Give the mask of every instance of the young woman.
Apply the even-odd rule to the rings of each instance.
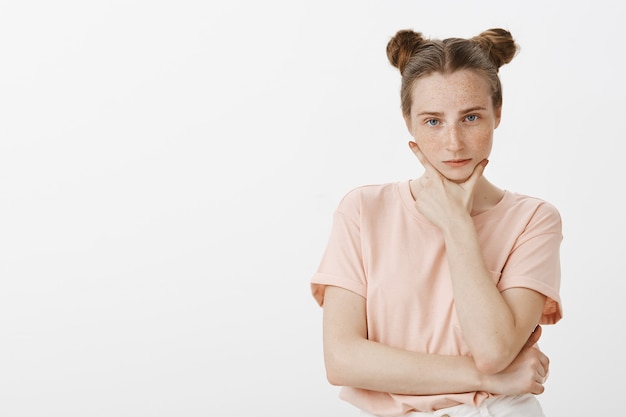
[[[401,72],[401,108],[406,125],[413,139],[408,145],[424,168],[422,177],[393,183],[359,187],[346,194],[335,211],[331,236],[319,267],[311,281],[313,296],[323,308],[323,346],[328,382],[341,387],[340,397],[362,410],[361,416],[544,416],[535,395],[543,393],[550,360],[535,346],[541,334],[541,324],[555,324],[562,316],[559,293],[560,273],[561,216],[547,201],[498,188],[483,176],[492,147],[493,134],[501,119],[502,93],[497,70],[512,59],[518,49],[509,31],[492,28],[471,39],[425,39],[419,32],[401,30],[387,43],[387,59]]]

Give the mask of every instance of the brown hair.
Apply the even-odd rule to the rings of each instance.
[[[401,105],[403,114],[408,117],[411,107],[411,93],[414,83],[421,77],[437,72],[444,74],[464,69],[474,70],[484,75],[491,85],[493,108],[499,108],[502,104],[502,88],[498,74],[499,67],[510,62],[518,51],[518,47],[512,37],[511,33],[504,29],[494,28],[485,31],[470,39],[457,38],[437,39],[425,39],[421,33],[410,30],[400,30],[389,40],[386,50],[389,62],[400,71],[402,77],[401,90]]]

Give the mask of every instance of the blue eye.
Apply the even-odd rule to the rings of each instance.
[[[467,118],[466,119],[471,122],[474,121],[475,121],[479,118],[478,117],[477,115],[469,115],[465,117]]]
[[[427,122],[428,125],[433,126],[437,126],[439,123],[439,121],[435,119],[428,119]]]

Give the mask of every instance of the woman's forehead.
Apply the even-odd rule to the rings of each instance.
[[[485,77],[475,71],[467,70],[460,70],[455,72],[443,74],[438,72],[419,78],[414,84],[412,90],[412,107],[422,110],[435,111],[441,110],[440,108],[448,108],[491,107],[491,91],[490,86]]]

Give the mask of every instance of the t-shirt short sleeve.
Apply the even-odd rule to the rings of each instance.
[[[562,318],[562,308],[559,294],[561,274],[560,265],[560,246],[562,239],[562,228],[560,215],[554,207],[545,202],[539,205],[525,228],[523,233],[519,236],[502,272],[498,287],[501,292],[507,289],[517,287],[530,288],[547,296],[542,316],[540,320],[540,324],[554,324]]]
[[[323,305],[324,293],[326,286],[330,285],[344,288],[366,298],[367,284],[363,263],[359,217],[360,205],[359,191],[357,189],[348,193],[341,201],[334,214],[332,227],[328,243],[317,271],[311,279],[311,291],[319,305]]]

